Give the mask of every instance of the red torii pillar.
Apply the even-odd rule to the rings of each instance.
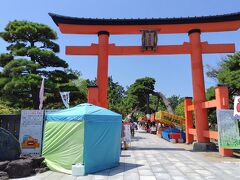
[[[99,106],[106,108],[108,108],[108,55],[109,37],[109,33],[106,31],[101,31],[99,32],[98,33],[98,61],[97,76],[98,94],[98,102]]]
[[[209,142],[209,138],[204,137],[204,131],[209,129],[208,127],[207,110],[203,108],[202,107],[202,103],[206,101],[205,89],[204,78],[203,66],[202,57],[202,49],[201,40],[200,36],[201,32],[199,29],[194,29],[188,32],[189,35],[191,47],[191,57],[192,77],[193,90],[194,104],[195,108],[194,108],[196,124],[196,134],[197,142],[200,143],[207,143]]]

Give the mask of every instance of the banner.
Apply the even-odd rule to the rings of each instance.
[[[240,96],[235,96],[234,103],[234,116],[239,119],[240,119]]]
[[[27,154],[39,154],[41,153],[42,139],[43,127],[43,123],[44,111],[42,110],[22,110],[21,115],[20,131],[19,140],[21,147],[22,153]]]
[[[40,102],[39,106],[39,110],[41,110],[43,106],[44,96],[44,79],[46,78],[43,77],[40,89],[39,94],[39,102]]]
[[[63,103],[67,109],[68,108],[69,108],[70,92],[60,92],[61,98],[63,102]]]
[[[218,137],[219,135],[218,141],[219,145],[221,148],[234,149],[240,149],[240,138],[238,120],[233,115],[234,110],[217,110],[217,115],[218,133]]]

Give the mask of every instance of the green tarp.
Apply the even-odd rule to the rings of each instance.
[[[44,142],[44,146],[43,151],[42,153],[48,166],[51,170],[58,171],[66,173],[71,174],[71,165],[77,163],[83,163],[83,154],[84,132],[84,123],[83,121],[71,122],[66,122],[62,121],[58,122],[47,121],[45,125]]]

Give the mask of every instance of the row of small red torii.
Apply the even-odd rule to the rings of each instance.
[[[229,107],[228,88],[225,86],[218,86],[216,89],[216,99],[211,101],[206,101],[203,69],[202,54],[219,53],[235,53],[235,44],[208,44],[208,42],[201,42],[201,32],[211,32],[234,31],[238,30],[240,26],[240,13],[229,14],[214,16],[180,18],[140,19],[99,19],[77,18],[62,16],[50,13],[50,15],[62,33],[71,34],[98,34],[98,44],[93,44],[90,46],[66,46],[66,55],[94,55],[98,56],[97,78],[97,86],[93,86],[88,88],[88,102],[107,108],[108,106],[107,94],[108,84],[108,56],[133,55],[166,55],[187,54],[191,54],[191,59],[192,79],[194,104],[191,98],[185,98],[186,140],[187,143],[193,143],[193,135],[195,135],[197,143],[209,143],[211,138],[218,139],[218,132],[209,131],[207,115],[207,108],[228,109]],[[188,33],[189,37],[189,42],[185,42],[181,45],[160,45],[153,51],[142,51],[142,46],[117,46],[114,44],[109,44],[109,35],[141,34],[143,30],[157,30],[157,34],[167,34]],[[233,156],[232,149],[219,149],[221,156]],[[194,112],[196,129],[193,129],[192,112]]]

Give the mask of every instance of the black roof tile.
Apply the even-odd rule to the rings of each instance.
[[[53,13],[49,13],[56,25],[58,26],[59,23],[68,24],[90,25],[151,25],[172,24],[184,24],[199,23],[220,22],[229,21],[240,20],[240,12],[236,12],[238,13],[235,13],[219,15],[192,17],[171,18],[159,18],[131,19],[111,19],[113,18],[107,19],[89,18],[85,18],[71,17],[59,15]]]

